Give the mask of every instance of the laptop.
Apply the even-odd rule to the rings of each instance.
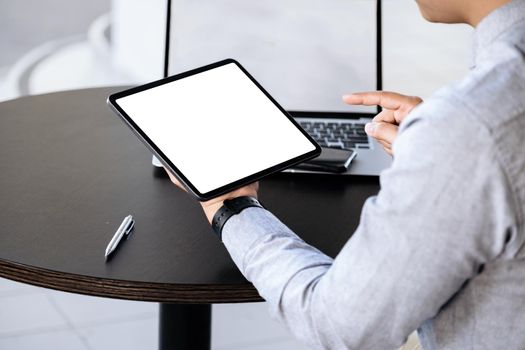
[[[351,106],[342,103],[341,96],[352,92],[381,90],[380,1],[366,0],[333,0],[329,2],[322,0],[270,0],[247,3],[243,0],[171,0],[171,11],[169,7],[165,70],[165,74],[171,75],[229,57],[238,60],[273,97],[277,100],[322,147],[353,148],[358,153],[346,172],[334,176],[351,175],[376,176],[391,164],[391,157],[384,152],[383,148],[364,132],[364,127],[378,112],[377,107]]]

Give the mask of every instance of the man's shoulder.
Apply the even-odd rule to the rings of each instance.
[[[483,123],[489,130],[501,129],[501,126],[523,118],[525,111],[525,68],[524,47],[517,45],[515,41],[507,40],[501,40],[492,45],[483,56],[487,57],[478,60],[477,65],[463,78],[437,91],[433,98],[446,101],[457,110],[463,111],[464,116],[470,118],[471,123]]]

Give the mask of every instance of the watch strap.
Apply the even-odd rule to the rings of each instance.
[[[223,227],[228,220],[234,215],[238,214],[243,210],[250,207],[257,207],[264,208],[256,198],[248,196],[243,196],[230,199],[224,201],[223,205],[215,214],[212,220],[212,227],[214,231],[222,242],[222,231]]]

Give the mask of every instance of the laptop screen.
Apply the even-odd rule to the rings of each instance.
[[[359,91],[376,90],[376,0],[273,0],[257,1],[235,0],[172,0],[171,17],[169,71],[170,75],[227,58],[233,58],[239,61],[270,94],[286,109],[300,111],[376,112],[376,107],[359,107],[346,105],[340,100],[343,94]]]

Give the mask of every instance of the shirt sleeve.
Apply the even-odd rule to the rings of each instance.
[[[403,344],[409,334],[438,312],[469,279],[474,277],[482,265],[498,256],[504,247],[510,209],[508,187],[491,143],[488,131],[464,116],[465,112],[442,101],[432,101],[416,109],[404,122],[394,146],[395,158],[391,167],[381,174],[381,189],[377,196],[369,198],[363,207],[359,227],[334,260],[302,240],[268,211],[258,208],[249,208],[228,220],[223,231],[223,242],[240,270],[269,304],[270,313],[284,323],[296,337],[318,348],[380,349],[397,347]],[[442,111],[438,116],[433,110]],[[468,137],[473,132],[477,137]]]

